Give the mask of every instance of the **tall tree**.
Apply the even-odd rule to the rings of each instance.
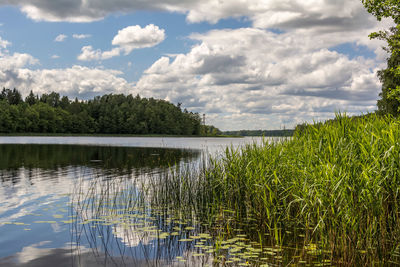
[[[31,106],[38,102],[38,97],[34,95],[32,89],[29,94],[25,99],[25,102]]]
[[[23,102],[22,97],[19,91],[14,88],[13,90],[4,88],[3,89],[0,96],[0,100],[4,99],[11,105],[17,105],[22,102]]]
[[[396,26],[391,27],[389,30],[376,32],[370,34],[370,38],[383,40],[387,42],[387,46],[384,48],[389,54],[387,61],[387,68],[378,72],[378,75],[382,84],[382,91],[380,94],[381,99],[379,99],[377,104],[380,112],[386,114],[388,113],[396,116],[400,115],[400,4],[399,0],[362,0],[362,2],[369,12],[375,16],[379,21],[383,18],[392,18]]]

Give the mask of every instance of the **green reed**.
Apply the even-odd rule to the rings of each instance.
[[[160,205],[171,205],[175,207],[190,207],[198,212],[204,213],[209,220],[220,221],[225,211],[229,211],[236,221],[250,221],[259,234],[268,234],[270,245],[283,246],[293,242],[293,231],[300,237],[304,250],[311,249],[329,255],[330,261],[340,265],[399,263],[400,229],[400,120],[390,117],[382,117],[372,114],[358,118],[351,118],[345,115],[338,114],[335,120],[322,124],[309,125],[302,130],[295,133],[294,137],[276,142],[264,141],[263,145],[247,145],[239,149],[227,148],[223,157],[216,160],[209,160],[201,168],[183,172],[178,170],[169,174],[157,183],[153,200]]]
[[[392,117],[380,117],[373,114],[358,118],[352,118],[338,113],[335,120],[306,126],[291,138],[270,143],[266,138],[262,145],[247,145],[238,149],[227,148],[221,158],[206,158],[191,165],[178,164],[158,174],[116,179],[92,179],[87,186],[78,186],[74,205],[78,214],[83,215],[81,221],[94,216],[108,221],[118,215],[121,221],[121,212],[128,215],[134,210],[146,213],[160,210],[179,220],[202,222],[198,230],[204,233],[210,233],[215,244],[215,258],[224,254],[224,244],[229,240],[243,234],[251,241],[257,242],[262,256],[250,264],[258,266],[264,263],[287,264],[300,264],[304,263],[351,266],[380,266],[400,263],[400,120]],[[168,224],[158,227],[168,234]],[[157,219],[156,224],[167,219]]]

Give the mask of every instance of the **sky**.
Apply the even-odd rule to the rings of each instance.
[[[375,110],[381,87],[377,74],[378,70],[385,68],[387,55],[382,49],[383,43],[377,40],[370,40],[368,36],[371,32],[388,28],[392,22],[387,20],[379,22],[365,10],[360,0],[113,0],[0,0],[0,87],[16,88],[25,96],[32,90],[36,95],[54,91],[72,98],[86,99],[105,94],[130,94],[167,100],[175,104],[179,103],[190,111],[206,114],[206,122],[223,130],[292,128],[299,123],[325,120],[333,117],[336,111],[351,115],[364,114]]]

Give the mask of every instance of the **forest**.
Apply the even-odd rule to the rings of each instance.
[[[247,130],[231,131],[227,131],[223,132],[224,135],[233,136],[256,136],[275,137],[284,137],[293,136],[295,130],[291,129],[283,129],[281,130]]]
[[[181,108],[181,104],[175,105],[169,102],[152,98],[142,98],[138,95],[108,94],[101,96],[97,96],[89,100],[70,99],[55,92],[39,96],[31,92],[24,100],[19,90],[3,88],[0,95],[0,133],[49,133],[82,134],[128,134],[147,135],[152,134],[196,136],[211,134],[210,130],[215,128],[208,126],[202,126],[200,115]]]

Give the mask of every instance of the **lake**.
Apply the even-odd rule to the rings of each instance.
[[[210,225],[200,221],[195,211],[191,214],[181,214],[168,207],[155,207],[150,205],[154,198],[154,192],[147,189],[162,182],[162,177],[172,169],[179,170],[202,163],[208,153],[217,158],[227,146],[236,147],[254,142],[261,143],[262,138],[180,138],[126,137],[0,137],[0,266],[201,266],[218,262],[214,255],[215,245],[215,238],[210,231]],[[230,257],[235,260],[224,260],[229,264],[247,263],[246,258]],[[240,242],[240,233],[238,239],[231,242]],[[246,255],[255,257],[255,253]]]

